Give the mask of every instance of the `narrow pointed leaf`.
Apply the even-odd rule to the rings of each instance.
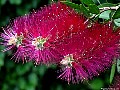
[[[116,19],[114,19],[114,24],[119,27],[120,27],[120,18]],[[120,62],[117,62],[117,68],[120,68]],[[120,61],[119,59],[118,61]],[[120,73],[120,70],[119,71]]]
[[[88,4],[89,10],[90,12],[94,14],[99,14],[100,12],[98,7],[96,7],[98,6],[94,4],[90,4],[89,6]]]
[[[100,8],[107,7],[117,6],[115,5],[117,4],[108,3],[104,3],[97,6]]]
[[[116,61],[115,59],[111,69],[110,78],[110,83],[112,83],[114,77],[116,66]]]
[[[115,19],[120,18],[120,6],[116,11],[113,17],[113,19]]]
[[[117,72],[120,73],[120,59],[117,59]]]
[[[76,9],[80,9],[80,6],[77,4],[67,1],[60,1],[63,3],[71,7],[72,8]]]
[[[96,4],[91,0],[80,0],[82,4],[83,3],[87,5],[92,4]]]
[[[90,16],[90,13],[88,9],[86,8],[84,4],[81,4],[80,7],[84,15],[88,17]]]

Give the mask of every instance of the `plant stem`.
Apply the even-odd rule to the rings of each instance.
[[[98,9],[102,12],[108,10],[117,10],[120,6],[119,4],[118,6],[106,7],[100,8]]]

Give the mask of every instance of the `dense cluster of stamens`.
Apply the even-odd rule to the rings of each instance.
[[[58,2],[59,3],[54,3],[51,5],[40,10],[34,12],[30,14],[17,18],[13,21],[13,24],[5,29],[1,36],[3,40],[2,44],[7,47],[5,51],[12,49],[17,48],[17,50],[13,57],[16,61],[25,60],[30,61],[34,61],[37,65],[42,63],[43,64],[55,64],[63,66],[59,78],[66,80],[69,84],[71,82],[73,83],[77,83],[80,81],[82,81],[90,79],[94,76],[96,76],[107,68],[112,64],[113,58],[117,58],[120,54],[117,49],[119,49],[119,41],[120,37],[119,30],[115,32],[113,32],[112,24],[111,23],[99,24],[96,22],[89,25],[89,23],[83,15],[79,14],[71,8],[66,5],[62,3]]]

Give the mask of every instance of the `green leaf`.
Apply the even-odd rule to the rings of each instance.
[[[114,58],[114,62],[111,69],[110,78],[110,84],[111,84],[114,77],[116,66],[116,60]]]
[[[109,15],[111,20],[112,20],[113,15],[115,14],[115,11],[113,10],[112,9]]]
[[[25,78],[21,77],[19,78],[17,83],[18,83],[19,88],[23,90],[26,86],[26,82]]]
[[[63,89],[62,85],[57,85],[56,90],[63,90]]]
[[[31,66],[28,65],[30,64],[23,64],[25,65],[21,65],[16,67],[16,71],[17,75],[22,75],[26,73],[28,71],[29,71]]]
[[[89,10],[90,12],[94,14],[99,14],[100,12],[98,7],[96,7],[98,6],[94,4],[90,4],[89,6],[88,4]]]
[[[2,88],[2,90],[8,90],[9,88],[8,83],[3,83]]]
[[[31,73],[28,78],[29,82],[32,86],[36,86],[38,81],[38,78],[36,74],[35,73]]]
[[[120,73],[120,59],[117,59],[117,72]],[[120,23],[119,22],[119,24],[120,24]]]
[[[5,55],[4,53],[0,53],[0,67],[4,65],[4,61]]]
[[[80,6],[77,4],[67,1],[60,1],[63,3],[71,7],[72,8],[76,9],[80,9]]]
[[[10,4],[20,5],[22,1],[23,0],[9,0]]]
[[[102,12],[99,16],[99,18],[108,19],[106,20],[110,19],[110,16],[111,10],[109,10]]]
[[[96,4],[91,0],[80,0],[82,4],[83,3],[87,5],[92,4]]]
[[[0,4],[3,5],[5,4],[7,0],[0,0]]]
[[[90,89],[93,90],[100,90],[104,85],[103,86],[103,81],[102,80],[98,78],[99,79],[95,79],[90,82]]]
[[[88,9],[86,8],[84,4],[82,4],[80,5],[81,11],[82,13],[83,11],[83,13],[86,17],[90,17],[90,13]]]
[[[65,0],[70,2],[72,1],[70,0]]]
[[[42,76],[44,75],[46,70],[47,70],[47,67],[43,65],[44,66],[41,66],[38,70],[39,75]]]
[[[99,5],[98,4],[98,8],[108,7],[117,6],[115,4],[109,3],[104,3]]]
[[[27,85],[24,90],[35,90],[35,87],[30,85]]]
[[[114,19],[114,24],[119,27],[120,27],[120,18],[116,19]]]
[[[36,8],[38,3],[40,0],[32,0],[32,4],[31,4],[33,8]]]
[[[116,11],[114,15],[113,14],[113,19],[115,19],[120,18],[120,6]]]
[[[26,7],[22,6],[24,7],[20,7],[18,8],[17,6],[16,11],[18,15],[23,15],[29,13],[29,11],[30,7],[26,8],[27,6]]]

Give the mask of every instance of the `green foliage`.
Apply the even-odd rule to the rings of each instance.
[[[103,85],[104,87],[103,82],[102,80],[98,78],[99,79],[93,79],[95,80],[91,81],[90,86],[91,90],[100,90],[102,86],[103,88]]]
[[[120,27],[120,18],[116,19],[114,19],[114,22],[116,26]]]
[[[93,14],[99,14],[100,12],[98,7],[96,7],[98,6],[94,4],[90,4],[88,5],[89,11]]]
[[[95,3],[91,0],[80,0],[82,4],[83,3],[87,5],[93,4]]]
[[[120,73],[120,59],[117,59],[117,72]]]
[[[10,4],[20,5],[22,2],[22,0],[9,0]]]
[[[111,10],[109,10],[102,12],[99,16],[99,18],[106,19],[106,20],[110,19],[110,16]]]
[[[29,82],[32,86],[36,86],[38,82],[37,78],[38,78],[36,74],[37,73],[31,73],[28,77],[28,84]]]
[[[0,53],[0,70],[2,66],[4,66],[5,53],[1,52]],[[1,50],[4,48],[1,46],[0,49]]]
[[[5,4],[7,0],[0,0],[0,4],[3,5]]]
[[[114,17],[113,15],[113,19],[117,19],[120,18],[120,6],[115,12]]]
[[[4,64],[4,60],[5,54],[4,53],[0,53],[0,66],[1,68]]]
[[[116,4],[108,3],[104,3],[99,5],[98,4],[98,8],[109,7],[116,6]]]
[[[100,3],[103,2],[98,0],[96,1],[94,0],[95,1],[90,0],[80,0],[81,4],[79,4],[79,5],[72,2],[66,1],[61,1],[64,3],[69,6],[73,8],[80,13],[83,13],[86,17],[91,19],[91,20],[98,20],[100,18],[105,19],[105,21],[111,20],[112,21],[113,21],[115,26],[118,27],[120,26],[119,22],[120,14],[120,7],[116,10],[115,8],[118,8],[116,6],[120,5],[119,4],[115,4],[107,2],[108,3],[104,2],[106,3]],[[97,1],[99,3],[99,5],[97,5],[96,6]],[[106,6],[108,8],[109,6],[109,9],[105,9]],[[111,10],[112,7],[114,7],[114,9]],[[95,2],[96,2],[95,4],[94,2]],[[92,19],[90,18],[92,17]]]
[[[84,6],[86,5],[82,4],[80,5],[81,11],[82,13],[83,11],[83,14],[87,17],[91,16],[90,15],[89,10]]]
[[[115,73],[116,65],[116,59],[114,59],[114,63],[112,65],[110,76],[110,83],[112,83]]]
[[[71,7],[72,8],[79,10],[80,8],[81,7],[77,4],[67,1],[60,1],[67,5]]]
[[[20,65],[16,66],[16,67],[15,71],[17,75],[21,75],[19,76],[23,75],[30,70],[30,65],[28,65],[32,63],[30,63],[26,65],[23,64],[19,66]]]

